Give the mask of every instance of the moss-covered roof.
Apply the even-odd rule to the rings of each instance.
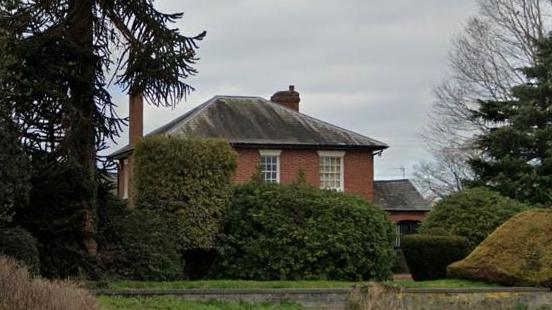
[[[216,96],[203,104],[148,134],[153,135],[165,134],[170,135],[182,135],[193,138],[220,138],[227,139],[232,145],[266,147],[274,146],[285,147],[306,147],[344,149],[350,148],[379,150],[387,148],[387,144],[314,118],[285,107],[260,97],[232,96]],[[111,154],[110,157],[117,158],[131,151],[132,147],[128,145]]]

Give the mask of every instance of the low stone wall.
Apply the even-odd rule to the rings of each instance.
[[[241,301],[250,303],[271,302],[275,303],[284,302],[298,303],[307,309],[343,309],[352,291],[351,289],[187,289],[169,290],[133,289],[131,290],[94,290],[95,295],[134,297],[171,296],[191,300],[198,300],[202,301],[215,300],[237,302]],[[425,310],[440,309],[496,309],[495,305],[511,305],[513,310],[516,304],[523,304],[532,309],[544,306],[552,306],[552,293],[549,289],[541,288],[488,288],[466,289],[461,288],[449,289],[433,288],[429,289],[403,289],[395,295],[407,309],[420,309],[421,305]]]

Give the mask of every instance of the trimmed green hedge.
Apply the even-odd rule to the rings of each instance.
[[[449,266],[448,271],[450,277],[462,278],[516,286],[543,286],[552,288],[552,209],[532,209],[515,216],[499,227],[487,238],[466,258]]]
[[[219,229],[223,214],[229,203],[232,191],[231,183],[236,164],[236,154],[227,142],[219,140],[193,140],[174,137],[154,136],[144,138],[136,147],[134,153],[135,158],[134,175],[135,203],[138,208],[169,214],[174,220],[172,227],[174,235],[178,236],[178,245],[180,250],[203,249],[210,249],[214,247],[216,234]]]
[[[40,269],[40,262],[36,239],[26,230],[19,228],[12,228],[8,229],[0,229],[0,255],[11,257],[25,264],[32,271],[37,273]]]
[[[446,278],[447,272],[447,266],[452,263],[462,259],[469,254],[469,244],[467,239],[461,237],[449,236],[437,236],[413,234],[404,236],[401,241],[401,247],[411,274],[415,281],[429,280]]]
[[[394,226],[388,221],[384,211],[362,199],[342,193],[332,192],[304,186],[250,183],[236,188],[233,201],[219,239],[218,277],[227,278],[266,280],[328,279],[349,280],[385,279],[389,277],[394,259],[393,241],[395,237]]]
[[[117,278],[131,280],[171,280],[184,278],[181,255],[177,250],[176,242],[177,237],[174,233],[169,220],[156,212],[150,210],[130,209],[116,197],[107,194],[101,200],[101,205],[99,209],[99,262],[101,268],[108,278]]]
[[[526,210],[528,206],[517,201],[503,196],[497,193],[484,188],[473,188],[449,196],[438,202],[422,224],[419,231],[423,234],[432,234],[439,235],[443,234],[459,236],[467,238],[472,249],[487,237],[496,228],[514,215]]]

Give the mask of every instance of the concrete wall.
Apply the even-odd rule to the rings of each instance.
[[[378,299],[381,303],[386,302],[393,305],[393,310],[419,309],[432,310],[451,309],[449,310],[462,309],[480,310],[487,309],[515,309],[516,303],[532,309],[552,304],[552,293],[549,289],[529,288],[489,288],[467,289],[435,289],[395,289],[386,295],[372,295],[372,299]],[[135,297],[172,296],[189,300],[198,300],[202,301],[215,300],[231,302],[240,302],[254,303],[269,302],[274,303],[289,302],[296,303],[307,309],[344,309],[348,300],[354,300],[358,293],[351,289],[194,289],[172,290],[146,290],[135,289],[131,290],[97,290],[93,292],[98,295]]]

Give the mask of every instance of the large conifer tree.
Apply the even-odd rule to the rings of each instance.
[[[489,131],[477,137],[475,143],[481,154],[476,158],[472,159],[470,163],[476,174],[476,183],[485,185],[515,199],[531,203],[550,205],[552,201],[552,38],[546,38],[538,42],[538,53],[535,65],[522,70],[530,82],[512,88],[513,101],[481,101],[479,109],[473,112],[473,116],[485,122],[490,127]]]
[[[203,39],[205,32],[193,37],[184,36],[170,26],[182,14],[164,14],[155,9],[153,0],[8,0],[0,4],[0,103],[10,111],[23,136],[23,141],[29,155],[44,167],[63,164],[71,178],[72,192],[77,201],[73,204],[78,211],[78,231],[81,236],[83,250],[92,255],[96,253],[96,173],[97,151],[103,147],[106,140],[117,135],[124,122],[114,112],[114,104],[107,88],[111,81],[129,93],[142,92],[148,103],[159,106],[174,105],[193,89],[184,81],[189,75],[197,73],[193,66],[196,60],[197,41]]]

